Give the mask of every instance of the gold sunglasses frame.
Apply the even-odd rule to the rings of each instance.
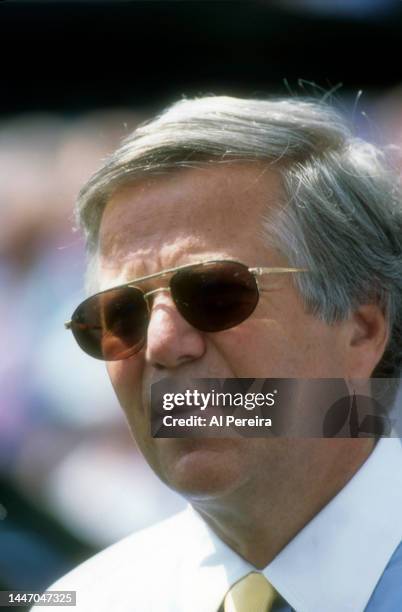
[[[309,270],[304,268],[280,267],[249,267],[242,262],[235,260],[225,260],[210,260],[193,263],[171,268],[135,279],[129,281],[123,284],[111,287],[96,293],[89,297],[78,305],[76,309],[85,301],[96,296],[109,291],[131,287],[136,288],[142,291],[137,285],[139,283],[174,273],[180,270],[207,265],[214,263],[235,263],[240,264],[255,276],[258,290],[259,292],[268,291],[268,289],[261,288],[258,281],[258,277],[267,274],[295,273],[296,272],[309,272]],[[147,304],[149,310],[147,298],[152,294],[163,291],[170,291],[170,286],[158,288],[147,292],[142,292]],[[71,319],[63,324],[66,329],[70,329],[74,320]]]

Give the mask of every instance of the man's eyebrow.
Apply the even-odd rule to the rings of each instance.
[[[114,289],[128,284],[129,283],[141,282],[141,284],[148,285],[146,284],[152,285],[154,280],[156,281],[163,276],[163,273],[169,274],[170,269],[174,269],[178,267],[182,267],[181,265],[176,267],[172,266],[168,268],[165,267],[155,272],[149,272],[149,270],[146,270],[146,266],[142,265],[140,269],[141,272],[136,271],[135,273],[129,269],[129,273],[125,274],[125,279],[120,279],[110,280],[105,287],[99,291],[106,291],[110,289]]]
[[[151,249],[137,249],[131,253],[122,252],[120,256],[115,258],[110,255],[110,253],[106,254],[102,252],[98,254],[101,272],[103,270],[110,273],[119,279],[123,277],[123,280],[117,282],[120,285],[133,279],[139,278],[151,273],[147,264],[150,259],[151,253]],[[108,286],[112,287],[117,286],[117,283],[112,280],[107,282]]]
[[[126,275],[127,279],[117,283],[115,282],[100,290],[103,291],[116,288],[132,283],[140,282],[146,285],[148,284],[152,285],[154,280],[157,282],[164,274],[168,275],[173,273],[178,270],[192,267],[193,266],[214,261],[234,261],[235,258],[228,256],[204,256],[200,255],[199,259],[189,262],[173,265],[166,267],[165,266],[159,270],[155,272],[138,275]]]

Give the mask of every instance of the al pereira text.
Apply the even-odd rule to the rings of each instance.
[[[173,417],[173,415],[165,415],[163,418],[163,425],[167,427],[228,427],[232,426],[239,427],[259,427],[263,426],[268,427],[272,427],[272,419],[256,416],[244,418],[235,417],[232,415],[215,415],[208,418],[196,415],[191,415],[187,417]]]

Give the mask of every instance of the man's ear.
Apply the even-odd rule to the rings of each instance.
[[[389,327],[385,316],[380,307],[376,304],[366,304],[359,307],[351,316],[348,322],[347,329],[347,368],[348,376],[352,378],[369,378],[383,355],[389,338]]]

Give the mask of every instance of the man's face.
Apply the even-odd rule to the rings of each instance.
[[[171,376],[230,378],[234,377],[267,378],[292,377],[296,378],[345,377],[342,336],[337,325],[330,326],[305,313],[291,274],[261,277],[260,285],[271,290],[262,292],[256,309],[249,319],[231,329],[215,333],[199,332],[184,320],[176,309],[168,292],[155,293],[146,344],[140,352],[126,360],[107,363],[108,372],[135,439],[151,467],[169,486],[194,499],[228,493],[254,480],[264,465],[268,471],[274,466],[277,474],[284,470],[290,446],[286,440],[249,438],[217,439],[153,439],[150,435],[150,387],[153,382]],[[259,164],[236,163],[182,170],[159,177],[151,177],[119,189],[107,204],[102,220],[100,234],[100,290],[166,269],[206,259],[235,259],[251,266],[288,266],[288,262],[280,252],[264,245],[261,219],[265,210],[279,206],[281,188],[278,175]]]

